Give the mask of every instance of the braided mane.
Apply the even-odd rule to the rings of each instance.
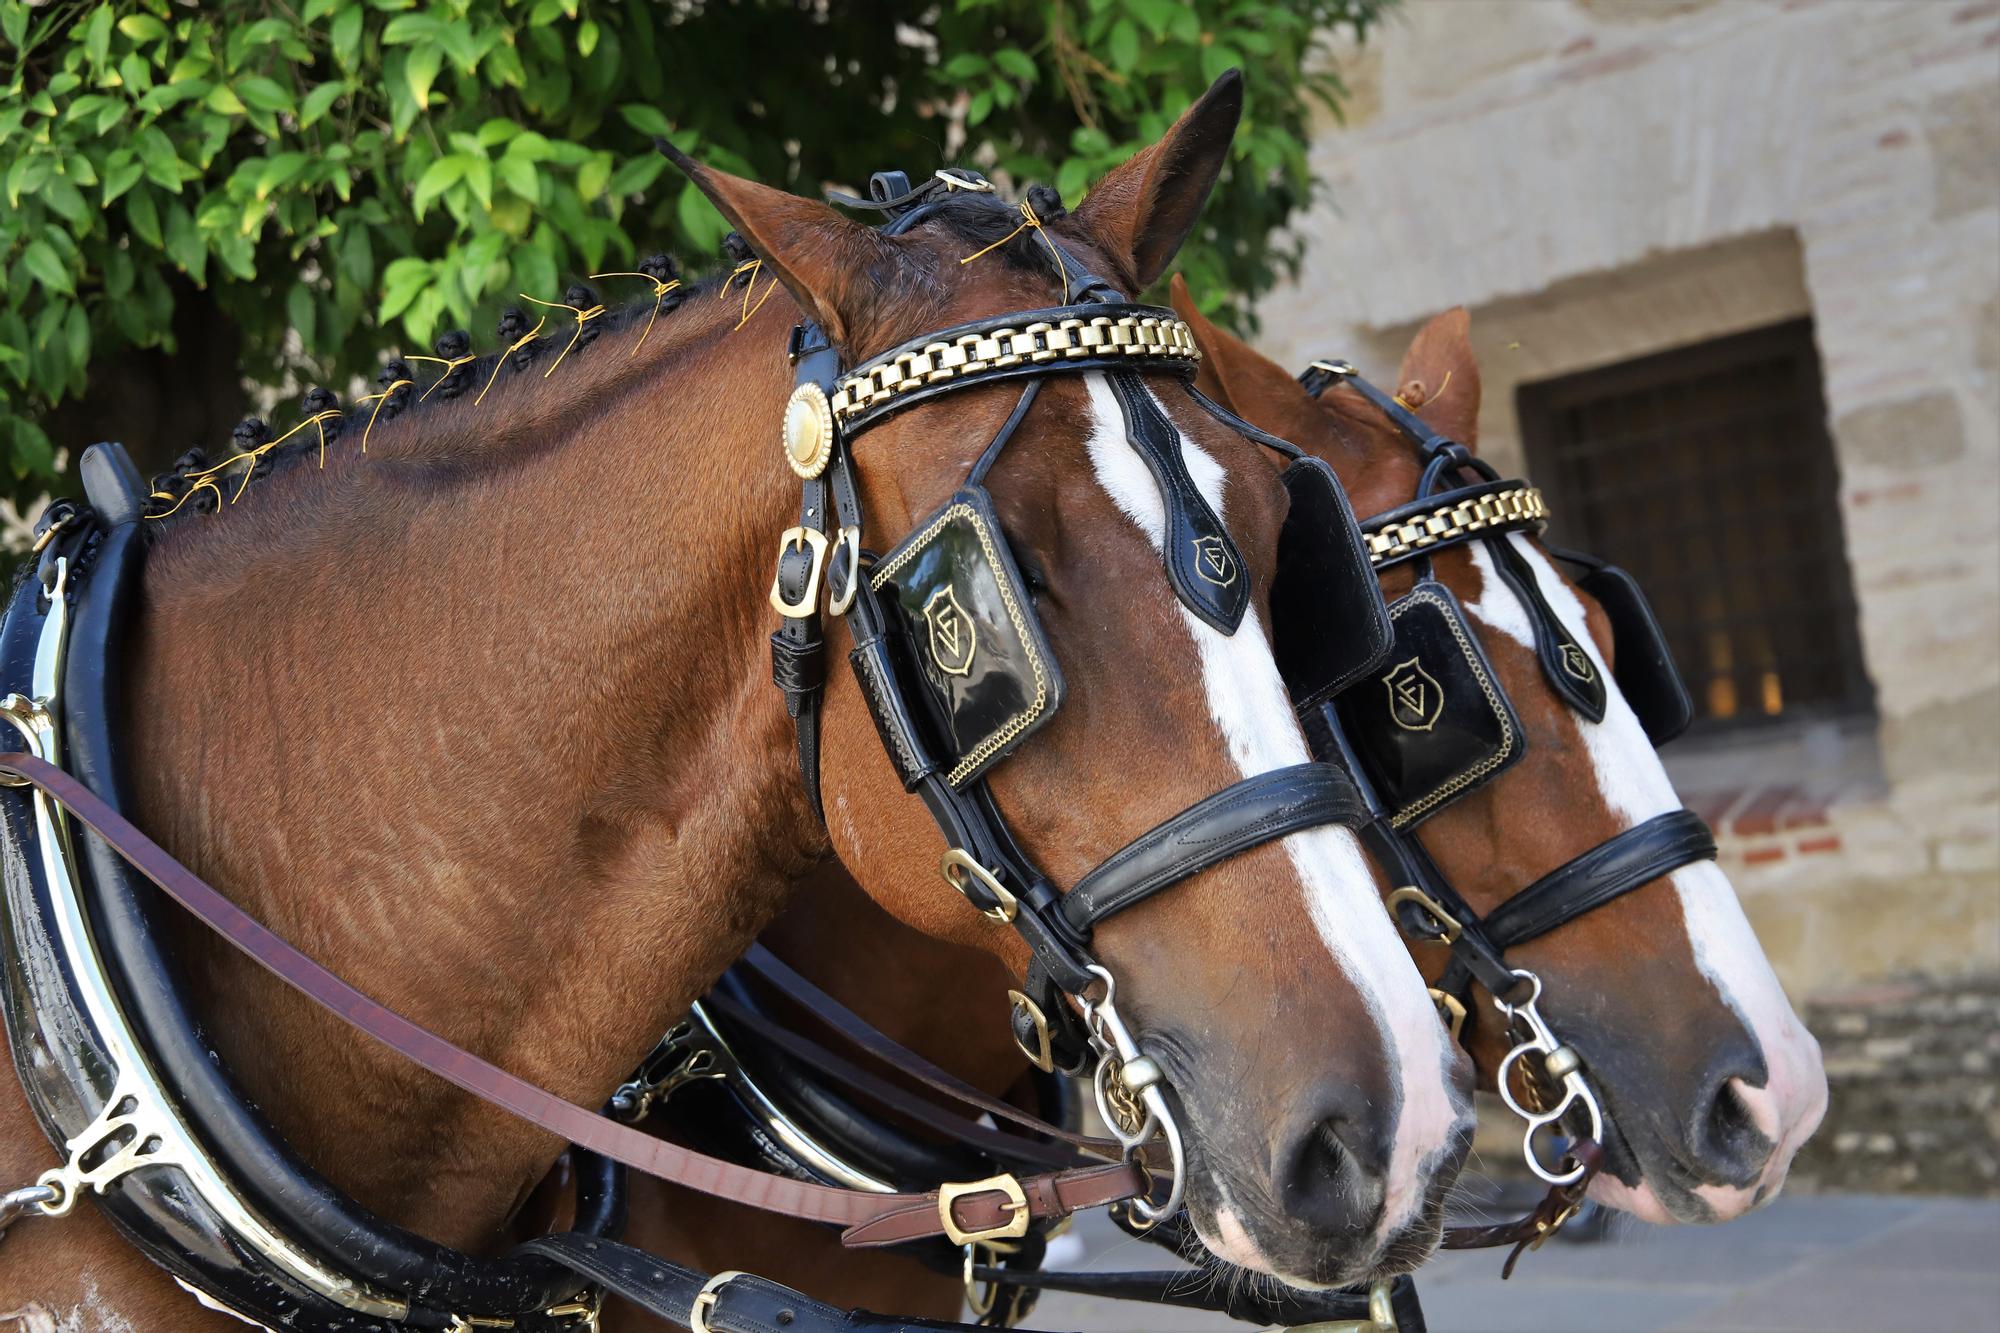
[[[159,540],[190,527],[189,520],[250,504],[260,490],[281,479],[288,497],[310,473],[345,474],[359,458],[451,466],[494,456],[493,445],[511,438],[549,436],[546,425],[564,410],[615,390],[648,342],[682,341],[666,333],[675,312],[705,297],[740,328],[779,285],[734,231],[723,240],[724,270],[683,282],[677,262],[665,254],[650,256],[631,271],[594,274],[592,281],[652,282],[652,293],[630,303],[607,309],[595,287],[575,283],[558,303],[521,294],[528,308],[509,306],[498,321],[495,348],[475,355],[467,331],[453,330],[438,338],[430,355],[400,354],[383,361],[374,390],[343,410],[336,394],[315,386],[301,400],[299,419],[281,435],[254,415],[234,428],[229,454],[212,459],[203,448],[190,449],[152,480],[146,518]],[[980,254],[990,249],[1007,266],[1056,275],[1048,250],[1020,232],[1020,213],[989,194],[948,196],[930,210],[938,222]],[[1063,215],[1055,192],[1037,185],[1028,196],[1043,218],[1052,222]],[[884,292],[883,300],[904,302],[942,291],[943,274],[932,272],[920,282],[928,291]],[[629,349],[609,368],[591,346],[609,337]],[[532,387],[561,377],[574,392],[543,396]]]

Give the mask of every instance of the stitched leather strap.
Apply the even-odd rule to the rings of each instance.
[[[1225,635],[1235,634],[1249,605],[1249,580],[1240,555],[1222,522],[1194,482],[1187,468],[1180,435],[1168,421],[1138,375],[1123,369],[1107,377],[1124,419],[1128,444],[1144,462],[1155,481],[1164,506],[1163,561],[1177,598],[1201,619]]]
[[[1514,1246],[1502,1268],[1503,1280],[1510,1277],[1523,1252],[1536,1248],[1563,1225],[1582,1204],[1590,1184],[1603,1165],[1604,1153],[1600,1145],[1586,1138],[1570,1145],[1569,1154],[1585,1168],[1581,1178],[1568,1185],[1553,1187],[1531,1213],[1512,1222],[1487,1226],[1446,1228],[1441,1248],[1455,1250]]]
[[[1236,854],[1298,830],[1329,824],[1357,827],[1367,819],[1368,813],[1348,777],[1332,764],[1306,763],[1257,775],[1227,787],[1136,838],[1083,878],[1062,901],[1061,910],[1072,926],[1085,933],[1099,921]]]
[[[672,1183],[781,1214],[845,1226],[844,1242],[851,1245],[879,1245],[943,1234],[936,1194],[873,1194],[793,1181],[687,1150],[575,1105],[470,1053],[378,1003],[304,954],[193,874],[76,779],[33,755],[0,753],[0,776],[16,777],[48,794],[199,921],[310,999],[416,1064],[473,1094],[579,1147]],[[1142,1169],[1131,1161],[1020,1180],[1030,1219],[1056,1219],[1074,1210],[1139,1196],[1146,1189]],[[1006,1195],[996,1190],[960,1198],[954,1220],[967,1232],[1002,1227],[1016,1219]]]
[[[959,1323],[874,1315],[865,1311],[843,1311],[764,1278],[744,1273],[715,1279],[712,1296],[702,1296],[711,1278],[624,1244],[568,1233],[539,1237],[518,1249],[554,1261],[680,1328],[691,1328],[696,1300],[702,1301],[701,1322],[712,1333],[900,1333],[905,1330],[948,1330],[977,1333],[976,1327]]]
[[[1657,816],[1632,827],[1575,858],[1528,886],[1488,915],[1483,922],[1488,938],[1501,950],[1524,943],[1684,865],[1718,855],[1712,832],[1699,816],[1685,809]]]
[[[1080,1160],[1074,1151],[989,1127],[950,1112],[864,1068],[718,991],[705,999],[705,1006],[776,1050],[832,1078],[881,1107],[894,1112],[941,1135],[1009,1164],[1059,1169],[1075,1165]],[[1107,1157],[1117,1157],[1118,1144],[1106,1143]]]
[[[1366,1288],[1310,1292],[1262,1282],[1208,1281],[1185,1269],[1104,1272],[1026,1271],[976,1264],[972,1273],[974,1280],[1039,1291],[1057,1291],[1221,1313],[1252,1325],[1287,1327],[1344,1321],[1366,1321],[1369,1317],[1369,1294]],[[1393,1281],[1390,1298],[1398,1333],[1425,1333],[1426,1328],[1413,1279],[1404,1274]]]
[[[934,1091],[990,1115],[998,1121],[1008,1121],[1042,1135],[1089,1150],[1115,1154],[1119,1147],[1114,1141],[1080,1134],[1028,1113],[965,1082],[880,1032],[843,1004],[791,968],[761,943],[752,943],[741,962],[776,989],[859,1048]]]

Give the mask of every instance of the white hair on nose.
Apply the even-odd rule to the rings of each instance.
[[[1322,826],[1290,834],[1281,841],[1303,887],[1309,916],[1335,963],[1361,997],[1401,1087],[1402,1101],[1385,1188],[1383,1227],[1393,1232],[1423,1209],[1428,1163],[1455,1139],[1463,1111],[1451,1081],[1452,1055],[1422,980],[1381,904],[1374,873],[1355,834],[1342,827]],[[1234,634],[1226,636],[1175,602],[1197,650],[1209,711],[1239,771],[1246,777],[1311,760],[1310,754],[1254,607]],[[1098,479],[1118,507],[1161,549],[1166,513],[1154,477],[1128,441],[1123,414],[1103,374],[1085,375],[1094,423],[1086,445]],[[1187,471],[1217,515],[1224,515],[1224,468],[1177,430]]]
[[[1677,868],[1669,877],[1680,903],[1695,963],[1727,1005],[1759,1039],[1769,1076],[1764,1089],[1738,1088],[1751,1119],[1777,1145],[1764,1179],[1747,1190],[1703,1186],[1698,1192],[1723,1216],[1746,1210],[1759,1190],[1779,1182],[1793,1153],[1816,1128],[1825,1108],[1825,1081],[1818,1046],[1794,1012],[1750,926],[1727,876],[1710,860]],[[1657,752],[1610,673],[1589,631],[1585,608],[1540,550],[1518,533],[1508,539],[1532,568],[1539,591],[1576,642],[1588,653],[1606,685],[1606,714],[1599,724],[1579,721],[1599,791],[1609,808],[1630,826],[1683,807]],[[1527,609],[1502,578],[1483,541],[1468,545],[1482,579],[1481,598],[1467,608],[1487,625],[1532,649],[1534,639]],[[1639,1197],[1620,1205],[1649,1216],[1658,1200]]]

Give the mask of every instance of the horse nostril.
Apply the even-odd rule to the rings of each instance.
[[[1378,1222],[1384,1194],[1380,1173],[1368,1170],[1347,1139],[1350,1124],[1337,1116],[1319,1121],[1301,1136],[1282,1184],[1285,1212],[1317,1232],[1365,1236]]]
[[[1713,1183],[1746,1187],[1759,1177],[1776,1146],[1774,1135],[1766,1130],[1769,1116],[1762,1114],[1769,1094],[1737,1077],[1721,1078],[1696,1127],[1693,1145],[1701,1175]]]

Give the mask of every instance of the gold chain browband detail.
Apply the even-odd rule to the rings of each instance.
[[[1189,326],[1182,321],[1151,316],[1096,317],[1032,323],[1018,329],[1005,327],[966,334],[949,341],[934,342],[851,373],[840,380],[830,402],[835,419],[845,421],[908,392],[986,371],[1021,365],[1121,354],[1197,362],[1201,355]]]
[[[1372,566],[1442,543],[1450,542],[1488,529],[1507,529],[1545,522],[1550,514],[1539,488],[1524,486],[1447,504],[1427,513],[1413,516],[1365,534]]]

